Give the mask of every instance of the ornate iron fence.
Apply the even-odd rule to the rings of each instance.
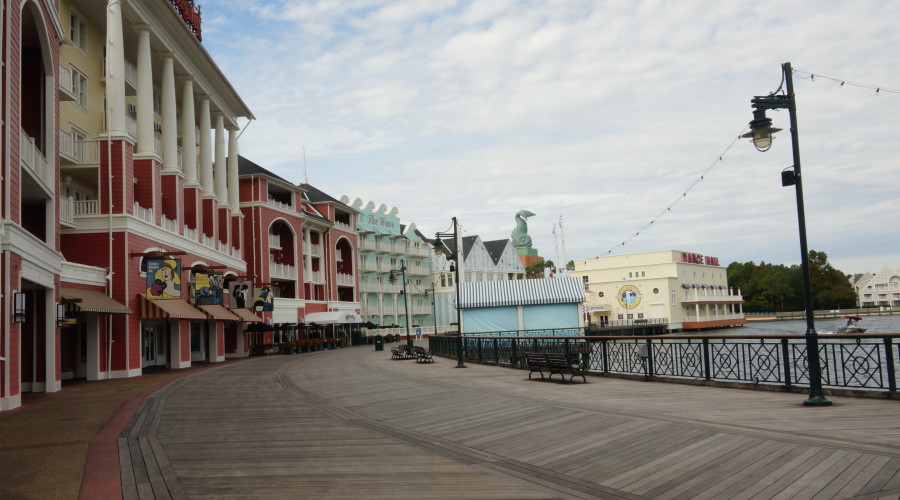
[[[524,352],[550,352],[566,354],[590,372],[633,375],[661,378],[777,385],[788,387],[809,385],[805,339],[803,335],[720,336],[587,337],[583,336],[463,336],[465,362],[517,367],[524,367]],[[851,335],[819,335],[819,348],[823,387],[847,389],[898,392],[896,367],[900,362],[900,351],[894,341],[900,334],[855,334]],[[435,355],[456,359],[455,336],[430,336],[430,348]]]

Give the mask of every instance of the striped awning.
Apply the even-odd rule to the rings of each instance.
[[[199,305],[197,307],[208,315],[210,319],[225,321],[243,321],[240,317],[234,314],[228,309],[221,305]]]
[[[549,278],[547,279],[533,279],[464,283],[460,283],[460,294],[459,307],[463,309],[475,308],[570,303],[580,303],[585,301],[582,281],[577,278]]]
[[[141,319],[162,319],[167,318],[178,319],[207,320],[207,315],[182,299],[165,299],[147,300],[144,295],[139,295],[141,302]]]
[[[239,317],[241,321],[246,322],[263,322],[264,320],[260,317],[248,309],[244,308],[233,308],[228,310]]]
[[[63,301],[72,301],[75,308],[83,312],[88,312],[114,314],[131,314],[131,309],[109,297],[104,293],[98,291],[83,289],[60,287],[60,295]]]

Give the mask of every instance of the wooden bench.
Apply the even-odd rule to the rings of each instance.
[[[416,361],[420,363],[435,362],[432,356],[432,352],[428,349],[418,346],[414,346],[413,349],[416,356]]]
[[[565,354],[547,353],[524,353],[529,369],[529,379],[531,379],[532,374],[536,372],[540,373],[542,379],[544,379],[544,369],[548,372],[547,379],[552,380],[553,374],[559,374],[564,382],[565,380],[565,374],[570,374],[569,382],[573,382],[575,376],[581,376],[586,384],[586,378],[583,370],[579,364],[570,362]]]

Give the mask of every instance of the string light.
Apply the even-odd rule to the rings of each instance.
[[[697,180],[664,210],[629,238],[604,253],[607,255],[611,255],[613,251],[625,245],[640,234],[640,232],[648,228],[664,215],[672,211],[672,208],[680,201],[698,184],[704,179],[706,174],[719,163],[723,162],[725,156],[746,130],[746,126],[729,145],[725,150],[703,173]],[[875,95],[879,95],[884,92],[900,94],[900,90],[888,88],[881,86],[852,82],[845,80],[795,69],[794,68],[793,73],[799,75],[808,75],[810,80],[814,82],[816,77],[822,78],[836,82],[843,88],[845,85],[875,90]],[[776,93],[781,90],[781,86],[772,93]]]
[[[839,87],[850,86],[875,90],[875,94],[878,95],[883,92],[900,94],[900,90],[888,88],[883,86],[853,82],[842,79],[832,77],[819,74],[816,74],[796,69],[792,71],[797,75],[804,75],[809,76],[810,81],[815,82],[815,78],[825,79],[839,83]]]

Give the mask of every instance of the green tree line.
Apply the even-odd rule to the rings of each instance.
[[[775,312],[804,310],[802,270],[800,265],[786,266],[782,264],[756,263],[752,262],[732,262],[727,269],[728,283],[731,288],[740,288],[745,302],[743,309],[747,312]],[[856,307],[856,295],[849,282],[849,276],[833,268],[829,262],[826,253],[809,250],[810,277],[814,310],[839,309]]]

